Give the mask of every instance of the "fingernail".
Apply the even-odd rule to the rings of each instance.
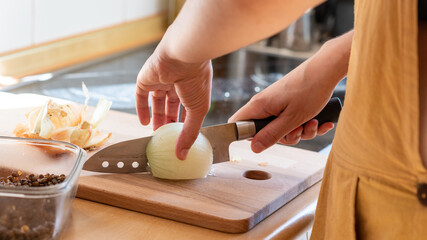
[[[187,156],[189,149],[182,149],[180,153],[180,154],[182,158],[179,160],[185,160]]]
[[[257,143],[254,143],[252,148],[254,152],[258,153],[261,152],[267,148],[260,142],[255,142]]]

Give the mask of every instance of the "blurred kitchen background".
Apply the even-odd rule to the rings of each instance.
[[[24,0],[18,1],[0,0],[0,91],[17,94],[24,93],[35,93],[83,103],[84,95],[81,89],[81,81],[87,85],[91,94],[90,105],[95,105],[101,95],[114,102],[111,109],[135,114],[135,81],[140,68],[152,52],[167,27],[173,20],[185,1],[179,0]],[[322,43],[351,29],[353,25],[353,0],[332,0],[306,12],[301,18],[278,34],[214,60],[214,76],[211,109],[205,121],[205,125],[224,123],[231,115],[254,95],[282,77],[316,52]],[[327,148],[333,140],[334,130],[325,135],[309,141],[302,141],[297,147],[318,151]],[[346,79],[342,80],[333,94],[343,100],[344,96]],[[0,101],[6,101],[3,97]]]

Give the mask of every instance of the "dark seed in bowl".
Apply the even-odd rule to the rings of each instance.
[[[33,174],[28,175],[24,177],[23,178],[22,173],[23,172],[20,171],[16,172],[12,172],[10,176],[0,178],[0,185],[11,186],[37,187],[44,186],[49,186],[58,184],[64,181],[66,177],[65,176],[64,174],[59,175],[46,173],[45,175],[42,174],[38,175],[38,178]]]
[[[18,198],[0,197],[0,240],[7,239],[13,240],[18,239],[38,240],[39,239],[52,239],[54,235],[57,213],[56,214],[57,203],[55,198],[29,198],[31,199]],[[16,171],[5,177],[0,177],[0,186],[15,187],[13,188],[39,187],[55,185],[63,182],[67,177],[63,174],[59,175],[46,173],[47,174],[31,174],[24,176],[21,171]]]

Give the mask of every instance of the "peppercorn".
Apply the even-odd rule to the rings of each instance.
[[[45,175],[40,174],[37,178],[34,174],[31,174],[25,177],[22,177],[22,173],[23,172],[19,171],[18,172],[14,172],[9,176],[5,177],[7,178],[1,177],[0,180],[0,185],[16,187],[19,186],[30,187],[28,186],[36,187],[49,186],[58,184],[64,181],[66,177],[65,176],[64,174],[59,175],[46,173]]]
[[[55,228],[57,203],[48,198],[44,199],[34,198],[36,199],[17,199],[12,202],[2,202],[0,198],[0,239],[29,239],[33,240],[42,239],[52,239]],[[67,177],[63,174],[59,175],[46,173],[47,174],[30,174],[26,176],[23,175],[22,171],[16,171],[5,177],[0,177],[0,186],[10,187],[14,188],[51,186],[63,182]]]

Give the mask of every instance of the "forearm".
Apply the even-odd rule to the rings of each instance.
[[[326,42],[318,52],[306,62],[306,64],[304,67],[304,79],[311,81],[315,81],[318,79],[317,83],[321,89],[323,87],[330,88],[334,88],[342,78],[346,76],[347,74],[353,36],[353,30],[349,32]]]
[[[325,0],[268,0],[266,1],[254,0],[188,0],[177,18],[167,31],[159,46],[170,58],[189,63],[194,62],[200,62],[220,56],[262,39],[280,31],[289,25],[304,13],[307,9],[312,8]]]

